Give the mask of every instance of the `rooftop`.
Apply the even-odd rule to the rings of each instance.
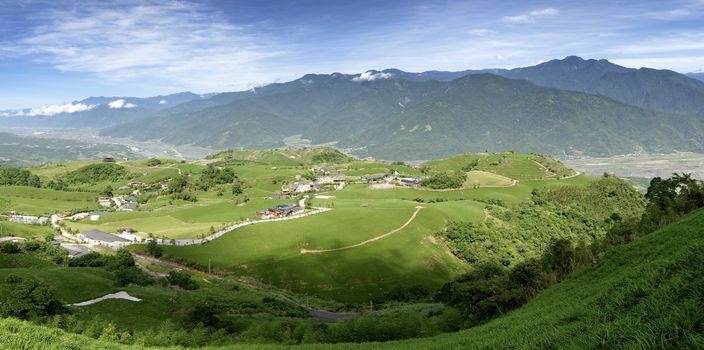
[[[83,236],[89,239],[98,241],[107,242],[128,242],[128,240],[102,231],[96,230],[91,230],[82,233]]]

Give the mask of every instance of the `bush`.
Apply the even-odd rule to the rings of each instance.
[[[461,188],[466,180],[466,173],[449,173],[447,172],[434,175],[420,182],[421,186],[428,187],[434,189],[442,189]]]
[[[29,171],[23,169],[13,168],[8,168],[0,167],[0,185],[19,186],[24,186],[35,187],[37,188],[41,186],[40,178]]]
[[[153,167],[158,166],[162,164],[162,162],[160,159],[156,158],[151,158],[147,160],[146,165],[149,167]]]
[[[11,274],[6,277],[5,283],[0,290],[0,316],[5,317],[15,317],[26,318],[30,316],[39,316],[52,315],[62,311],[63,307],[59,301],[55,299],[53,291],[49,286],[42,282],[32,279],[27,279]]]
[[[153,256],[158,258],[162,256],[163,254],[163,249],[157,244],[156,240],[151,239],[148,243],[147,246],[147,250],[149,254]]]
[[[199,285],[192,279],[190,274],[185,271],[170,271],[168,277],[167,275],[167,280],[170,285],[175,285],[187,290],[195,290],[199,288]]]
[[[129,175],[124,167],[116,164],[106,163],[102,163],[98,164],[92,164],[70,172],[61,177],[63,181],[70,184],[93,184],[106,181],[112,182],[116,182],[122,179],[126,179]]]
[[[4,242],[0,247],[0,253],[9,254],[13,254],[18,253],[21,251],[19,246],[17,243],[13,242]]]

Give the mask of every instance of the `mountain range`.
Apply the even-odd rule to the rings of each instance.
[[[698,71],[700,72],[696,72],[688,73],[687,76],[691,78],[696,79],[703,81],[704,81],[704,72]]]
[[[273,84],[246,91],[215,94],[205,96],[186,93],[147,99],[113,98],[91,98],[78,102],[95,107],[90,110],[44,117],[41,122],[61,127],[69,125],[102,128],[101,134],[145,140],[155,139],[174,144],[192,144],[220,149],[229,148],[267,148],[291,145],[334,145],[358,155],[387,159],[429,159],[467,151],[495,151],[511,149],[560,155],[610,155],[640,152],[704,151],[704,82],[669,70],[625,68],[605,60],[584,59],[572,56],[523,68],[471,70],[456,72],[433,71],[414,73],[393,69],[352,74],[309,74],[290,82]],[[122,108],[110,108],[110,104],[122,99]],[[35,119],[24,117],[14,117],[9,119]]]

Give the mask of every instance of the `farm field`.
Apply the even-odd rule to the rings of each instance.
[[[465,181],[464,188],[495,187],[507,187],[513,185],[513,179],[500,175],[488,172],[482,171],[474,170],[467,173],[467,180]]]

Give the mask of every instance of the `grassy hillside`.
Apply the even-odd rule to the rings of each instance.
[[[704,318],[701,301],[704,296],[704,278],[699,267],[704,265],[704,258],[701,253],[704,248],[704,211],[700,210],[679,221],[630,244],[611,249],[596,267],[583,269],[562,283],[545,291],[523,308],[478,327],[457,333],[443,335],[431,338],[387,343],[297,346],[243,345],[242,349],[428,349],[497,349],[504,348],[543,349],[548,348],[577,349],[630,348],[636,349],[663,348],[693,349],[704,347]],[[138,347],[125,347],[15,320],[0,320],[0,343],[4,348],[23,349],[63,349],[78,348],[125,349]]]

